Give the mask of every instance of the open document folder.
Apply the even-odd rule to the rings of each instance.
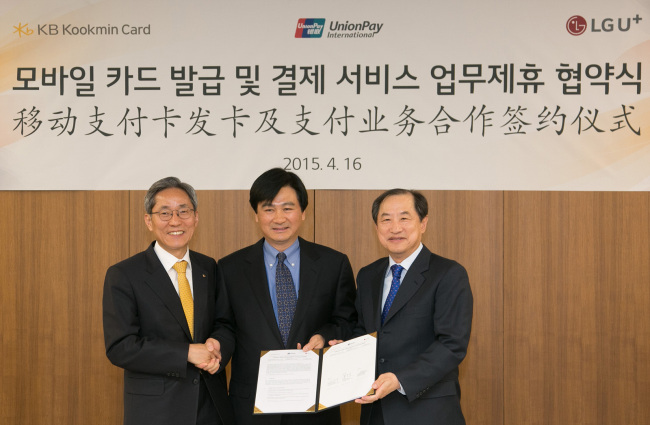
[[[371,386],[375,379],[376,351],[376,332],[349,340],[331,347],[307,352],[300,350],[274,350],[261,353],[254,413],[258,414],[277,413],[296,413],[315,412],[345,403],[365,395],[374,393]]]

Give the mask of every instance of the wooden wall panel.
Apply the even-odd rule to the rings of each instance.
[[[461,366],[460,382],[463,393],[461,401],[468,424],[503,425],[503,249],[503,192],[438,191],[426,192],[430,207],[427,237],[424,241],[434,252],[457,261],[467,268],[474,297],[474,312],[472,334],[467,356]]]
[[[455,192],[425,191],[430,204],[430,225],[423,241],[432,251],[457,260],[468,269],[475,299],[474,324],[468,355],[461,368],[462,401],[468,424],[650,424],[650,313],[650,193]],[[142,192],[0,192],[0,203],[15,214],[0,217],[6,264],[0,284],[0,423],[13,425],[89,423],[118,425],[122,417],[122,372],[105,358],[101,318],[102,285],[106,267],[146,248],[152,239],[143,222]],[[385,254],[376,239],[369,206],[380,191],[312,191],[303,236],[347,253],[355,270]],[[248,191],[199,191],[200,221],[191,248],[217,258],[258,240],[261,236],[247,201]],[[344,425],[357,424],[358,409],[354,406],[343,407]]]
[[[646,312],[650,301],[650,197],[648,193],[565,193],[514,192],[505,194],[505,307],[504,328],[505,424],[648,424],[650,392],[648,361],[650,350],[650,315]]]
[[[423,239],[424,244],[438,254],[456,260],[467,268],[475,301],[474,310],[473,330],[467,357],[461,366],[462,405],[468,424],[503,424],[503,387],[502,372],[503,340],[502,329],[503,295],[503,248],[503,196],[501,192],[422,191],[429,203],[429,224]],[[316,241],[346,253],[350,257],[355,273],[363,266],[387,254],[377,240],[375,226],[370,213],[372,202],[382,191],[316,191]],[[345,425],[358,423],[359,408],[351,403],[343,407]]]
[[[128,254],[128,223],[127,194],[123,192],[0,192],[0,204],[6,208],[0,223],[0,233],[5,241],[3,255],[6,263],[0,288],[2,344],[0,348],[1,375],[0,424],[28,425],[85,423],[100,424],[118,424],[122,414],[121,389],[121,373],[109,363],[104,354],[101,301],[104,275],[107,267]]]
[[[374,261],[378,258],[386,255],[383,248],[377,239],[375,228],[371,214],[371,206],[373,201],[382,191],[324,191],[316,192],[315,207],[317,212],[315,234],[316,242],[338,250],[348,255],[352,265],[355,277],[360,268]]]

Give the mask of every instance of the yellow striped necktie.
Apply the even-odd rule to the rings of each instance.
[[[194,311],[193,300],[189,282],[186,276],[187,261],[179,261],[174,264],[173,268],[177,271],[178,277],[179,294],[182,305],[187,321],[192,337],[194,339]]]

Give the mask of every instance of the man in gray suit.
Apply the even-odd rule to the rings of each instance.
[[[400,189],[394,189],[383,193],[373,202],[372,213],[380,243],[387,249],[389,257],[380,259],[360,270],[357,277],[358,286],[356,304],[358,320],[355,336],[377,331],[377,378],[373,385],[376,394],[356,399],[362,405],[361,425],[465,424],[460,404],[459,365],[465,357],[471,330],[473,299],[466,271],[460,264],[432,253],[420,242],[428,221],[428,207],[426,199],[419,192]]]

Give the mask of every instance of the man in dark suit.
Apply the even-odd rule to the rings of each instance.
[[[340,412],[337,407],[319,413],[286,415],[253,414],[260,357],[260,351],[301,347],[305,350],[323,347],[329,340],[349,338],[356,319],[354,304],[355,289],[352,269],[347,256],[329,248],[306,241],[298,237],[299,228],[304,220],[308,200],[307,191],[298,176],[290,172],[277,168],[265,172],[255,180],[250,191],[250,204],[255,212],[255,219],[265,237],[260,241],[219,260],[219,285],[227,295],[229,307],[222,319],[231,324],[229,331],[218,335],[224,357],[234,349],[231,367],[230,394],[238,425],[340,424]]]
[[[217,293],[216,260],[188,249],[189,242],[198,223],[197,198],[193,188],[174,177],[168,177],[153,184],[145,196],[145,222],[155,239],[148,249],[109,268],[105,277],[103,303],[103,319],[106,354],[112,363],[124,369],[124,425],[231,425],[235,421],[227,395],[226,378],[220,367],[218,353],[210,351],[203,342],[212,335],[216,327],[215,309],[224,297]],[[222,359],[221,363],[225,365],[228,359]]]
[[[355,335],[377,332],[377,379],[374,383],[375,394],[355,400],[362,404],[361,425],[439,424],[446,425],[465,423],[460,404],[459,365],[465,356],[470,336],[472,318],[473,300],[467,273],[460,264],[432,253],[420,243],[428,221],[428,207],[426,199],[418,192],[399,189],[393,189],[382,194],[373,202],[372,213],[380,243],[387,249],[390,257],[380,259],[360,270],[357,277],[358,289],[356,303],[358,322]]]

